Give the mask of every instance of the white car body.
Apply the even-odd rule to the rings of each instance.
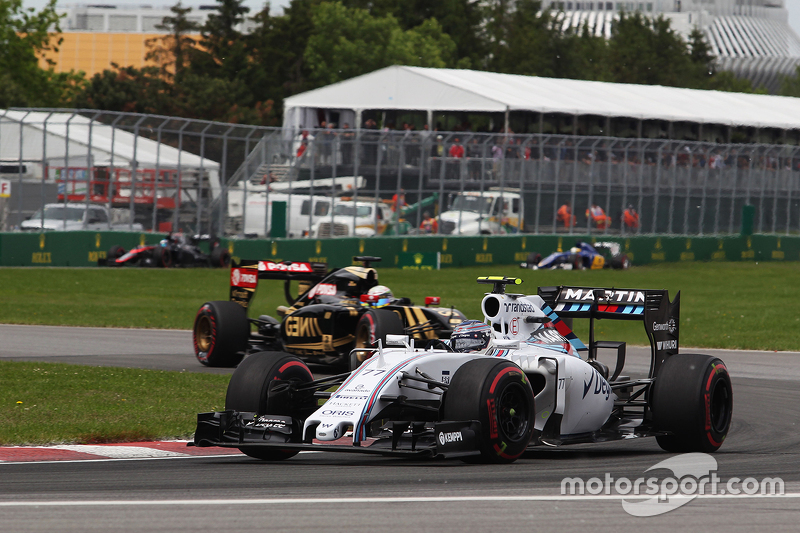
[[[114,223],[113,216],[105,206],[92,204],[68,203],[53,203],[44,205],[44,218],[42,218],[42,210],[38,211],[27,220],[23,221],[19,227],[23,231],[143,231],[143,226],[139,223]]]
[[[537,381],[545,385],[535,392],[535,429],[543,432],[548,420],[555,415],[561,415],[559,439],[600,430],[610,416],[616,397],[609,384],[597,370],[580,358],[575,347],[553,327],[546,327],[541,321],[525,322],[528,317],[546,319],[544,300],[538,295],[529,296],[489,293],[484,298],[481,305],[486,322],[495,326],[495,339],[486,351],[478,353],[456,353],[442,349],[421,350],[409,346],[407,337],[393,337],[394,341],[402,344],[401,348],[389,347],[379,349],[375,356],[365,361],[339,388],[328,401],[306,420],[304,430],[316,426],[316,439],[320,441],[339,440],[351,427],[354,444],[360,443],[367,437],[366,425],[394,398],[402,394],[410,400],[436,400],[436,389],[426,390],[409,388],[402,377],[404,373],[429,376],[445,384],[465,362],[482,357],[502,357],[514,362],[530,378],[534,375],[540,376]]]

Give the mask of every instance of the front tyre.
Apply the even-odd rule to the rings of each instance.
[[[654,384],[651,399],[654,425],[656,430],[669,431],[672,435],[658,436],[657,441],[661,448],[669,452],[714,452],[721,446],[729,431],[732,415],[732,383],[725,364],[718,358],[701,354],[678,354],[670,357],[660,368]]]
[[[530,384],[522,370],[510,361],[493,358],[480,358],[465,363],[455,373],[446,394],[444,402],[443,420],[448,421],[478,420],[482,426],[478,439],[481,461],[488,463],[512,463],[525,451],[531,439],[534,426],[534,397]]]
[[[298,398],[278,393],[276,387],[287,382],[306,383],[313,381],[313,375],[303,361],[283,352],[259,352],[249,356],[234,372],[228,386],[225,405],[226,410],[233,410],[241,412],[254,412],[260,415],[283,415],[302,420],[315,409],[316,404],[313,393]],[[239,447],[242,452],[251,457],[264,460],[281,460],[289,458],[297,454],[298,450],[255,447]]]
[[[214,367],[235,367],[242,359],[247,348],[250,334],[250,326],[245,309],[239,304],[229,301],[214,301],[204,303],[198,311],[193,325],[193,341],[195,353],[198,361],[204,365]]]

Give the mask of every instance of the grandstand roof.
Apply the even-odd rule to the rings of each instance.
[[[697,90],[659,86],[625,84],[504,74],[469,70],[439,69],[403,66],[391,66],[357,77],[290,97],[285,100],[284,127],[295,128],[299,127],[302,108],[364,110],[368,109],[485,112],[526,111],[630,118],[786,129],[800,129],[800,98],[766,95]]]

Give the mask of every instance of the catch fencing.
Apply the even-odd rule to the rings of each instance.
[[[306,207],[298,211],[305,234],[313,234],[314,224],[333,214],[332,206],[344,195],[374,202],[387,202],[404,192],[408,207],[401,213],[407,224],[375,220],[375,227],[397,233],[417,233],[426,210],[434,216],[447,210],[454,195],[470,191],[480,195],[492,191],[519,194],[522,201],[522,232],[531,234],[726,236],[744,233],[787,235],[800,233],[800,147],[788,145],[755,145],[561,135],[496,133],[309,129],[304,132],[149,115],[81,110],[12,109],[0,113],[0,178],[11,183],[11,196],[3,203],[2,230],[14,230],[44,204],[57,202],[98,203],[108,206],[123,221],[142,224],[146,231],[181,231],[230,237],[245,236],[248,217],[259,216],[265,237],[271,234],[270,195],[280,192],[300,201],[311,196],[330,197],[330,206],[319,209]],[[600,206],[611,222],[597,227],[585,213],[591,205]],[[627,227],[621,222],[624,209],[631,207],[639,214],[639,226]],[[576,224],[566,224],[558,216],[559,207],[570,204]],[[503,218],[501,211],[481,216]]]

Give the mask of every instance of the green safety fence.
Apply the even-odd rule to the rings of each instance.
[[[326,262],[333,267],[352,264],[352,256],[365,255],[382,257],[381,267],[412,268],[416,265],[429,265],[438,259],[442,268],[493,264],[498,265],[513,264],[525,261],[532,252],[546,255],[554,251],[570,249],[578,239],[589,242],[610,241],[619,243],[634,265],[641,265],[664,262],[699,261],[800,261],[800,236],[745,235],[720,238],[716,237],[616,236],[598,237],[575,235],[569,236],[503,235],[466,237],[428,236],[317,239],[223,240],[233,256],[238,258]],[[98,259],[104,259],[109,248],[116,244],[128,250],[136,245],[158,243],[165,234],[118,232],[82,232],[52,232],[36,234],[16,233],[0,233],[0,266],[95,266]]]

